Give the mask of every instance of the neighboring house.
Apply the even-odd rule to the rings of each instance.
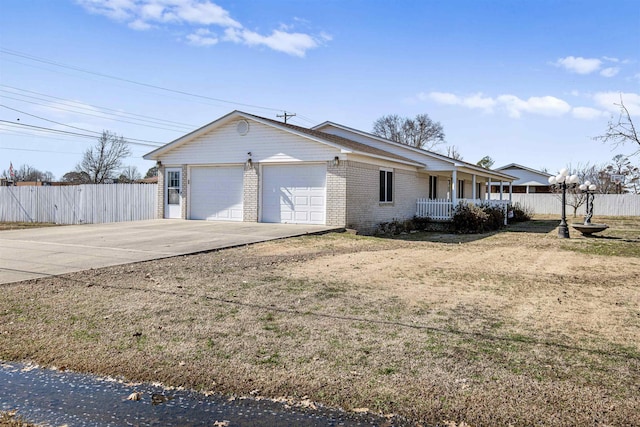
[[[511,193],[548,193],[552,192],[547,179],[553,175],[526,167],[518,164],[513,163],[493,170],[502,172],[517,178],[511,185]],[[505,183],[495,182],[491,182],[491,193],[500,193],[501,186],[504,187]]]
[[[514,177],[440,155],[394,142],[331,122],[326,122],[311,129],[288,124],[238,111],[234,111],[144,156],[148,160],[156,160],[158,167],[158,215],[163,218],[317,224],[353,228],[365,233],[372,232],[380,222],[412,218],[417,213],[418,199],[428,199],[453,206],[461,199],[487,199],[486,186],[489,181],[511,182]]]

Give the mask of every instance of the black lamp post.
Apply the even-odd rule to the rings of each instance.
[[[569,176],[566,168],[563,168],[557,176],[553,176],[548,179],[549,184],[553,187],[561,189],[562,193],[562,209],[561,220],[558,231],[558,238],[570,238],[568,226],[566,220],[566,189],[575,187],[580,180],[576,174]]]

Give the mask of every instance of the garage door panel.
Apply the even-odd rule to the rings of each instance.
[[[262,222],[300,223],[313,224],[325,224],[326,196],[326,165],[280,165],[278,166],[264,166],[262,183],[263,187],[262,194]]]
[[[213,220],[243,221],[243,169],[239,167],[196,167],[191,169],[190,186],[191,204],[190,219]]]

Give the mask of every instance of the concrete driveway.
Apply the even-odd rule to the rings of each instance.
[[[75,225],[19,230],[0,231],[0,283],[8,283],[90,269],[162,258],[230,247],[271,240],[329,231],[337,228],[323,226],[232,222],[189,221],[163,219],[120,223]]]

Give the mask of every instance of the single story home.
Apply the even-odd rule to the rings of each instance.
[[[514,177],[431,152],[387,140],[368,133],[327,121],[312,128],[301,127],[238,111],[234,111],[145,155],[144,159],[156,161],[158,166],[158,217],[179,219],[318,224],[356,229],[364,233],[372,232],[382,222],[412,218],[417,214],[436,218],[443,205],[447,206],[447,216],[460,199],[488,200],[487,183],[494,181],[511,183]]]
[[[548,180],[552,175],[548,173],[529,168],[515,163],[512,163],[493,170],[509,174],[517,179],[510,184],[510,193],[550,193],[551,191]],[[501,187],[503,192],[505,183],[497,182],[491,182],[491,193],[500,193]]]

